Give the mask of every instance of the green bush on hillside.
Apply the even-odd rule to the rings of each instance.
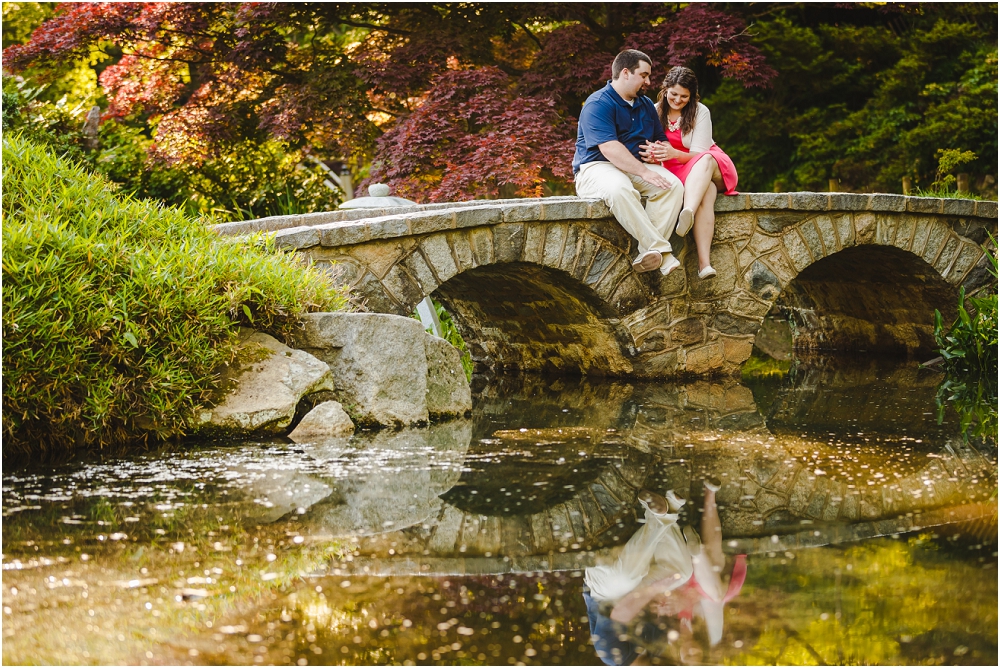
[[[237,327],[244,324],[286,339],[299,312],[344,309],[347,299],[319,272],[270,247],[263,237],[252,245],[224,239],[178,210],[116,194],[108,182],[16,135],[3,140],[3,360],[3,424],[4,454],[57,451],[80,447],[102,447],[181,433],[194,408],[207,400],[217,381],[214,371],[234,357]]]

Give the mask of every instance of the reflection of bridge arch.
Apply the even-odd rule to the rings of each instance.
[[[563,198],[422,205],[388,211],[331,212],[218,225],[220,233],[240,234],[261,229],[276,230],[276,244],[305,254],[320,266],[338,265],[337,281],[349,283],[372,311],[408,315],[422,298],[433,294],[448,304],[480,367],[657,378],[685,372],[735,371],[748,357],[760,324],[783,292],[795,297],[787,306],[802,315],[799,330],[816,330],[807,346],[915,351],[926,347],[932,307],[948,311],[960,284],[970,289],[990,281],[980,244],[996,229],[997,203],[881,195],[800,193],[753,193],[720,199],[712,261],[719,275],[708,281],[697,280],[693,241],[674,237],[684,267],[663,280],[657,271],[637,276],[629,265],[637,247],[600,201]]]

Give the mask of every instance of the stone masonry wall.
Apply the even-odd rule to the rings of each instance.
[[[478,366],[558,373],[581,373],[654,378],[685,374],[735,373],[749,355],[760,323],[776,304],[795,313],[804,346],[819,350],[844,348],[914,353],[925,349],[934,307],[947,312],[961,284],[969,290],[992,281],[981,246],[997,228],[997,202],[838,193],[754,193],[719,198],[712,262],[719,276],[699,281],[693,239],[671,237],[683,267],[664,280],[657,272],[636,275],[630,264],[638,249],[601,201],[569,197],[419,205],[388,210],[339,211],[217,225],[221,235],[271,230],[279,247],[291,249],[328,268],[334,280],[350,284],[369,310],[408,315],[424,296],[432,294],[451,310]]]

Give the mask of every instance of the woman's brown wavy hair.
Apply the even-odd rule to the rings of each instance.
[[[663,81],[657,100],[659,107],[658,111],[662,126],[666,129],[669,105],[665,103],[666,90],[677,84],[689,90],[690,98],[681,113],[681,133],[687,135],[693,130],[697,113],[697,104],[700,100],[697,77],[691,69],[680,66],[675,66],[670,69]]]

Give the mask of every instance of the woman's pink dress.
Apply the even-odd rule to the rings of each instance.
[[[735,166],[730,158],[714,143],[708,150],[698,154],[684,164],[675,158],[662,163],[663,167],[667,169],[676,176],[684,183],[691,169],[703,156],[711,154],[715,158],[723,178],[725,190],[722,194],[729,195],[734,195],[738,194],[735,189],[738,182],[738,176]],[[670,143],[675,149],[688,153],[691,151],[682,144],[682,132],[678,129],[674,131],[666,130],[666,135]]]

